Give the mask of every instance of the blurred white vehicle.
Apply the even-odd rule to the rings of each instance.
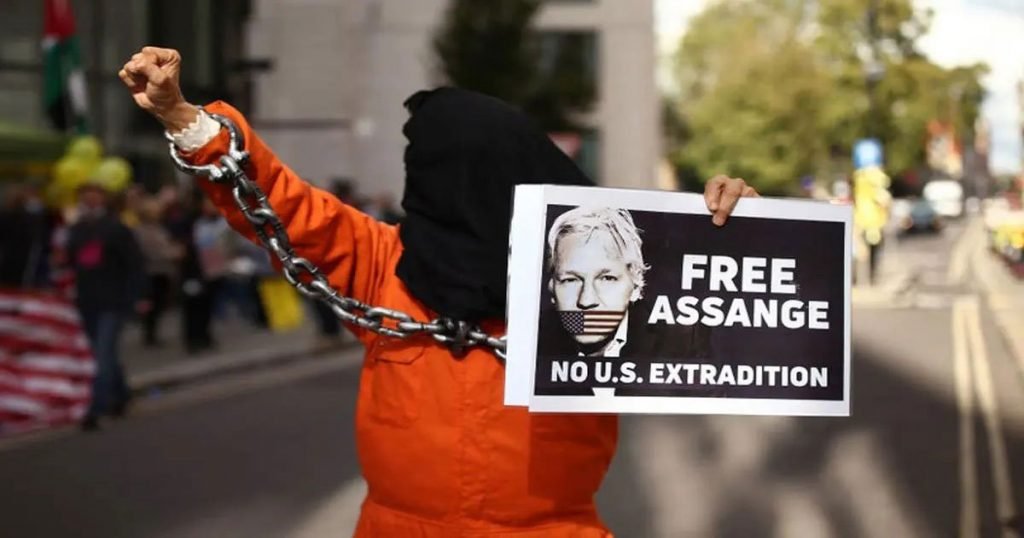
[[[962,186],[958,181],[950,179],[937,179],[929,182],[924,186],[923,193],[923,198],[930,202],[936,213],[945,218],[959,218],[964,213],[964,195]]]

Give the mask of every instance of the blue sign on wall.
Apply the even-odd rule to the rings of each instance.
[[[883,164],[883,149],[881,143],[876,139],[860,139],[855,143],[853,151],[853,160],[854,168],[859,170],[865,168],[875,166],[881,167]]]

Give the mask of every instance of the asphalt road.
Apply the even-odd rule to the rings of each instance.
[[[977,293],[974,261],[963,261],[976,241],[959,224],[940,236],[902,240],[887,250],[914,285],[910,300],[856,305],[854,311],[853,413],[849,418],[736,417],[624,417],[620,449],[598,498],[603,516],[620,537],[867,537],[1022,536],[1021,523],[1001,522],[1024,509],[1024,375]],[[357,385],[357,357],[350,356],[193,386],[141,405],[136,414],[92,436],[66,430],[0,446],[0,535],[15,537],[304,537],[350,534],[363,490],[354,453],[352,415]]]

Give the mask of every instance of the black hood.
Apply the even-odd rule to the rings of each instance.
[[[485,319],[505,319],[509,228],[515,184],[593,185],[592,181],[530,119],[510,105],[492,97],[451,87],[415,93],[405,104],[411,115],[402,130],[409,142],[405,152],[406,182],[402,205],[406,215],[399,230],[404,248],[396,273],[415,297],[441,316],[475,323]]]

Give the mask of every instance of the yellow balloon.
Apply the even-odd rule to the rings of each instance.
[[[66,156],[77,158],[86,161],[98,161],[102,156],[102,145],[96,137],[89,135],[83,135],[74,138],[69,144],[66,151]]]
[[[55,184],[63,190],[74,190],[88,179],[91,170],[88,162],[72,157],[64,157],[57,162],[54,167],[52,176]]]
[[[125,159],[118,157],[107,157],[101,161],[98,167],[92,171],[91,179],[97,182],[111,192],[119,192],[128,186],[132,179],[132,170],[130,165]]]
[[[65,156],[54,165],[51,174],[52,179],[46,190],[47,197],[52,204],[63,206],[74,203],[78,188],[88,180],[92,168],[89,162],[75,157]]]

